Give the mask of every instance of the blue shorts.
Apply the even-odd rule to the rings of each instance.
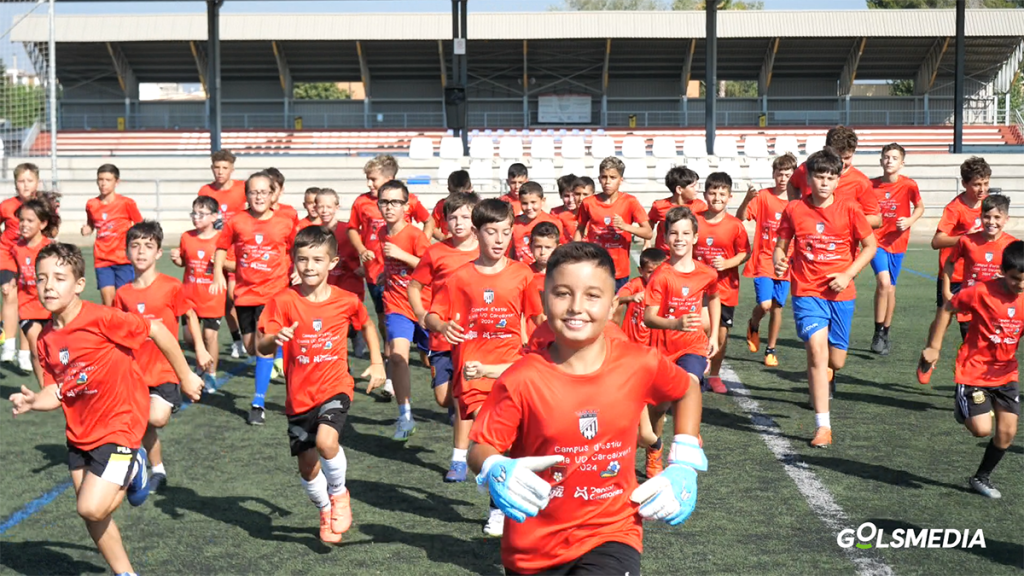
[[[685,354],[676,359],[676,365],[688,373],[696,377],[702,389],[704,388],[704,373],[707,367],[708,361],[706,357],[696,354]]]
[[[755,277],[754,282],[755,298],[758,303],[773,301],[780,307],[784,307],[790,292],[790,282],[769,277]]]
[[[426,352],[429,351],[429,335],[420,325],[403,315],[398,313],[388,313],[385,317],[385,322],[389,342],[398,339],[405,339],[414,344],[422,351]]]
[[[897,280],[900,273],[905,253],[891,253],[879,247],[876,251],[875,255],[871,261],[871,266],[875,276],[884,271],[889,273],[890,281],[893,286],[897,285]]]
[[[134,268],[131,264],[122,264],[95,268],[97,283],[99,288],[112,286],[117,289],[132,282],[135,279]]]
[[[442,352],[431,352],[429,356],[432,376],[432,388],[447,384],[451,382],[454,375],[454,366],[450,350]]]
[[[616,295],[618,291],[630,281],[630,277],[627,277],[615,279],[615,285]]]
[[[851,327],[855,304],[855,300],[843,301],[832,301],[810,296],[798,297],[794,296],[793,301],[794,316],[799,338],[806,343],[813,334],[822,329],[828,329],[828,345],[833,348],[847,350],[849,346]]]
[[[367,288],[373,302],[375,311],[379,315],[384,313],[384,307],[383,296],[384,286],[367,282]]]

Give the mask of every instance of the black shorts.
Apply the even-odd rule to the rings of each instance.
[[[35,325],[43,326],[51,320],[47,319],[43,320],[37,319],[23,319],[19,321],[19,325],[23,333],[27,334],[30,328]]]
[[[385,310],[383,299],[384,285],[383,283],[379,284],[368,282],[367,283],[367,288],[373,302],[375,311],[379,315],[383,314]]]
[[[113,444],[104,444],[91,450],[87,451],[74,447],[68,444],[68,464],[69,470],[85,469],[96,476],[113,483],[123,488],[128,486],[134,476],[134,471],[137,449],[130,448]]]
[[[182,404],[182,398],[180,385],[176,383],[164,383],[154,387],[149,387],[149,393],[151,398],[157,398],[170,406],[173,413],[178,411]]]
[[[18,275],[16,271],[5,269],[0,269],[0,285],[5,285],[17,279]]]
[[[936,306],[940,307],[944,306],[945,302],[942,291],[941,275],[936,281]],[[951,282],[950,287],[952,295],[958,294],[962,286],[962,282]]]
[[[288,416],[288,434],[290,442],[290,448],[292,456],[296,456],[305,451],[316,447],[317,428],[322,424],[335,428],[340,438],[352,400],[347,394],[341,393],[330,398],[319,406],[303,413]]]
[[[252,306],[240,306],[236,305],[235,307],[238,319],[239,329],[242,334],[253,334],[257,332],[257,323],[264,309],[264,305]]]
[[[629,545],[618,542],[605,542],[572,561],[543,570],[535,574],[550,575],[575,575],[616,576],[639,575],[641,566],[641,555],[639,551]],[[505,575],[515,575],[520,574],[505,567]]]
[[[958,421],[988,413],[997,407],[1004,411],[1020,416],[1019,387],[1017,382],[1012,382],[1001,386],[991,387],[980,387],[961,384],[957,384],[955,390],[955,408]]]
[[[222,317],[208,318],[199,317],[200,324],[202,329],[205,330],[218,331],[222,321]],[[187,327],[188,321],[187,316],[181,316],[181,324],[183,327]]]
[[[735,310],[735,306],[730,306],[722,305],[721,308],[720,327],[729,328],[733,328],[733,323]]]

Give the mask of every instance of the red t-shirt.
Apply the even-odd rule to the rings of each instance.
[[[537,351],[544,350],[554,342],[555,336],[549,322],[545,322],[537,326],[525,347],[525,351]],[[612,340],[629,341],[622,328],[613,322],[606,323],[602,332],[605,337]]]
[[[963,345],[959,349],[955,365],[955,382],[966,385],[992,387],[1019,381],[1017,353],[1024,324],[1024,294],[1011,293],[1005,286],[1005,281],[1001,279],[993,279],[979,282],[969,287],[965,286],[951,301],[955,309],[966,312],[973,317]]]
[[[17,284],[18,296],[18,319],[23,320],[49,320],[51,315],[43,306],[39,299],[36,284],[36,272],[35,268],[37,256],[41,249],[51,243],[50,238],[42,237],[41,241],[35,246],[29,246],[25,240],[20,239],[9,249],[10,261],[18,266],[18,280]]]
[[[986,281],[1001,273],[1002,256],[1006,246],[1017,239],[1005,232],[996,240],[987,242],[984,232],[971,233],[960,237],[958,243],[954,246],[947,262],[952,261],[963,270],[962,281],[963,287],[969,287],[978,282]],[[972,318],[968,312],[958,312],[957,319],[961,322],[970,322]]]
[[[258,323],[258,330],[265,334],[276,334],[283,328],[298,323],[293,339],[282,346],[286,377],[287,393],[285,410],[288,415],[300,414],[316,408],[333,396],[343,393],[353,399],[354,381],[349,372],[347,343],[349,327],[360,330],[370,321],[366,308],[352,293],[330,285],[330,296],[323,302],[313,302],[302,295],[299,287],[293,286],[278,293],[267,303]]]
[[[90,198],[86,204],[87,224],[95,230],[94,259],[97,268],[129,263],[126,253],[126,232],[136,223],[142,222],[143,219],[134,200],[114,193],[109,202],[105,204],[98,198]]]
[[[499,197],[499,199],[508,203],[513,207],[514,215],[517,217],[522,214],[521,202],[518,197],[518,195],[514,195],[510,193],[506,193],[504,196]]]
[[[621,340],[606,338],[607,352],[602,365],[589,374],[579,375],[564,372],[553,363],[546,350],[526,355],[502,375],[481,410],[469,436],[474,442],[488,444],[513,458],[564,454],[566,461],[538,474],[553,486],[549,503],[537,516],[522,523],[506,520],[501,545],[503,564],[516,572],[538,572],[573,560],[605,542],[620,542],[641,551],[643,531],[640,517],[630,495],[637,486],[635,463],[636,432],[642,407],[683,398],[690,383],[686,373],[652,349]]]
[[[774,188],[767,188],[759,191],[753,200],[748,204],[745,215],[746,221],[755,220],[755,230],[751,257],[745,265],[743,275],[748,278],[767,277],[777,280],[789,281],[789,272],[782,276],[776,276],[774,271],[773,256],[774,249],[778,239],[777,230],[784,210],[788,202],[785,196],[779,197],[774,194]]]
[[[431,217],[435,228],[441,231],[443,237],[447,238],[449,234],[448,224],[446,219],[444,216],[444,209],[445,199],[440,199],[435,205],[431,213]]]
[[[897,220],[902,217],[909,217],[912,213],[912,206],[919,206],[922,202],[920,192],[916,181],[900,175],[895,183],[889,183],[880,178],[871,179],[873,191],[877,198],[882,218],[882,226],[874,231],[880,247],[891,253],[901,254],[906,252],[910,237],[910,230],[900,231],[897,227]]]
[[[741,253],[750,253],[751,249],[746,230],[741,221],[727,212],[721,222],[711,223],[704,219],[703,214],[698,216],[698,239],[693,249],[695,259],[706,264],[710,267],[715,258],[720,257],[724,259],[732,258]],[[740,282],[738,266],[717,273],[719,277],[718,287],[722,305],[735,307],[738,303]]]
[[[648,214],[648,218],[652,225],[654,232],[654,247],[663,250],[667,254],[669,250],[665,237],[665,232],[663,224],[666,218],[668,211],[678,206],[684,206],[689,208],[695,215],[707,210],[707,204],[699,198],[694,198],[691,202],[680,205],[673,204],[672,197],[654,201]]]
[[[527,220],[524,214],[519,216],[514,220],[512,244],[509,248],[510,256],[528,265],[532,265],[535,261],[531,250],[530,241],[533,228],[542,222],[550,222],[558,228],[559,234],[559,240],[564,237],[565,233],[561,220],[556,217],[541,211],[532,221]]]
[[[315,223],[307,217],[299,219],[295,226],[296,232],[300,231],[310,226],[319,225]]]
[[[565,243],[571,242],[578,227],[578,222],[576,213],[567,209],[564,205],[552,209],[550,213],[561,221],[564,233],[562,241]]]
[[[293,207],[289,205],[279,203],[277,207],[274,210],[275,216],[284,217],[292,222],[293,227],[297,230],[301,229],[299,226],[299,218],[297,210]]]
[[[610,254],[615,264],[615,278],[627,278],[630,274],[630,259],[629,250],[632,239],[632,234],[614,227],[613,216],[620,215],[626,224],[645,224],[649,219],[639,201],[629,194],[619,193],[616,199],[610,204],[602,201],[599,195],[591,196],[584,199],[579,210],[579,227],[584,230],[584,240],[595,243],[605,248]]]
[[[542,300],[546,275],[546,269],[535,273],[527,289],[526,304],[526,331],[527,340],[529,340],[537,329],[537,325],[534,321],[535,317],[544,314],[543,304]]]
[[[505,268],[494,274],[482,274],[472,262],[460,268],[451,275],[434,297],[429,310],[445,321],[459,316],[458,324],[466,331],[466,340],[453,348],[453,363],[455,371],[453,392],[468,415],[482,401],[493,387],[494,379],[481,378],[467,381],[463,377],[462,365],[467,361],[476,361],[486,364],[500,364],[512,362],[520,357],[523,345],[522,320],[526,307],[526,293],[534,273],[527,265],[509,259]]]
[[[149,322],[159,320],[173,334],[178,335],[178,319],[194,307],[186,295],[181,282],[169,276],[158,273],[152,284],[144,288],[137,288],[131,283],[123,286],[117,290],[113,303],[113,307],[132,314],[137,314]],[[151,388],[167,383],[179,383],[179,379],[169,362],[151,339],[147,339],[140,347],[133,352],[136,361],[143,374],[143,381]]]
[[[948,204],[944,208],[940,221],[937,227],[937,231],[953,237],[964,235],[981,225],[981,202],[979,201],[976,208],[970,208],[967,203],[968,199],[966,193],[961,193]],[[939,249],[939,268],[940,272],[952,252],[953,247]],[[963,278],[963,264],[957,261],[951,281],[955,282],[961,282]]]
[[[198,196],[208,196],[213,198],[217,201],[219,208],[219,216],[222,222],[226,223],[237,214],[246,210],[247,202],[245,191],[245,182],[238,180],[232,180],[230,186],[224,189],[216,189],[210,184],[205,185],[198,191]]]
[[[365,248],[375,254],[375,259],[368,261],[364,263],[367,281],[371,283],[376,283],[377,279],[383,271],[383,258],[381,250],[381,242],[377,235],[378,229],[386,224],[379,209],[377,196],[373,196],[368,192],[357,197],[351,207],[348,227],[357,231]],[[426,222],[430,215],[416,196],[410,193],[405,215],[406,222],[410,223],[414,220],[421,223]]]
[[[362,276],[357,273],[361,266],[359,255],[348,236],[349,224],[342,222],[337,222],[334,233],[338,246],[339,263],[329,272],[328,283],[348,291],[357,296],[358,301],[362,302],[365,294],[365,284]]]
[[[778,227],[778,238],[792,239],[793,253],[790,270],[791,278],[791,295],[796,296],[811,296],[827,300],[842,301],[854,300],[856,296],[855,282],[851,281],[845,290],[838,294],[829,288],[830,279],[827,274],[842,272],[852,264],[857,244],[873,232],[864,214],[856,204],[836,199],[828,206],[823,208],[814,207],[810,198],[788,203]]]
[[[262,220],[255,218],[246,211],[238,214],[225,224],[217,240],[217,250],[234,251],[237,263],[234,302],[240,306],[256,306],[265,304],[269,298],[289,285],[292,266],[289,250],[295,235],[293,224],[289,219],[275,216]]]
[[[4,227],[3,233],[0,236],[0,253],[7,254],[11,248],[20,237],[20,221],[18,216],[18,212],[22,204],[22,199],[17,195],[0,202],[0,222]],[[18,268],[14,262],[10,261],[5,257],[0,265],[0,269],[14,271]]]
[[[451,238],[431,245],[422,256],[419,263],[411,275],[411,279],[415,280],[425,287],[423,293],[427,295],[425,309],[430,310],[430,295],[437,294],[441,287],[454,272],[479,256],[478,246],[471,250],[462,250],[454,246]],[[431,332],[430,337],[430,350],[434,352],[443,352],[451,350],[451,346],[442,334]]]
[[[718,293],[718,271],[700,262],[693,261],[695,268],[689,272],[680,272],[667,262],[657,268],[651,277],[646,288],[644,307],[657,307],[657,316],[671,319],[690,314],[701,314],[704,297]],[[651,346],[656,348],[673,362],[683,355],[692,354],[706,357],[708,350],[708,336],[704,331],[699,329],[693,332],[685,332],[677,330],[659,330],[651,329]]]
[[[385,283],[383,293],[383,298],[386,314],[398,313],[416,322],[416,317],[409,302],[408,289],[408,284],[414,268],[395,258],[385,257],[384,262]],[[388,236],[386,224],[380,228],[377,235],[381,238],[382,247],[389,242],[411,255],[421,258],[430,246],[430,242],[420,229],[407,223],[395,236]],[[431,294],[430,286],[426,285],[422,291],[422,301],[425,305],[429,305]]]
[[[845,200],[859,206],[865,216],[874,216],[880,214],[878,199],[872,189],[872,184],[865,174],[856,168],[852,166],[841,174],[833,194],[836,199]],[[807,175],[806,162],[796,169],[790,180],[794,187],[801,192],[802,199],[811,196],[811,189],[807,181]]]
[[[629,341],[646,346],[651,346],[651,331],[644,322],[645,302],[629,302],[626,307],[625,314],[623,319],[622,330]],[[641,277],[634,277],[616,293],[619,298],[625,298],[645,293],[646,286]]]
[[[149,413],[149,391],[131,351],[142,347],[150,335],[150,324],[140,316],[123,312],[114,308],[82,301],[80,313],[62,328],[58,329],[51,324],[45,325],[37,343],[38,356],[44,373],[44,386],[56,384],[66,419],[66,433],[69,445],[85,451],[110,443],[137,449],[147,428]]]
[[[182,282],[186,296],[192,301],[197,316],[201,318],[219,318],[225,315],[226,293],[216,295],[210,294],[209,288],[213,280],[213,263],[220,231],[208,239],[200,238],[195,229],[181,235],[179,248],[184,266]],[[235,262],[235,251],[228,249],[226,257],[227,261]]]

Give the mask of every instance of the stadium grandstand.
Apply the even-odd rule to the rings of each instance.
[[[552,189],[554,179],[564,173],[591,174],[602,157],[616,153],[627,161],[627,186],[646,205],[664,192],[660,180],[671,165],[687,164],[703,175],[718,169],[758,184],[771,179],[770,156],[789,150],[803,156],[821,146],[827,128],[840,122],[855,127],[862,138],[858,163],[871,175],[880,146],[896,140],[909,149],[908,172],[920,181],[933,218],[958,185],[956,167],[963,157],[948,154],[953,135],[954,11],[725,11],[718,16],[718,79],[756,82],[757,97],[718,99],[717,136],[710,155],[704,142],[704,101],[696,82],[705,76],[705,21],[703,12],[607,12],[471,13],[467,22],[469,155],[445,127],[444,86],[453,82],[451,15],[445,14],[226,14],[220,18],[222,146],[240,154],[239,173],[273,164],[289,173],[289,195],[310,185],[331,183],[350,200],[364,189],[360,171],[366,156],[386,152],[402,157],[401,175],[430,203],[443,192],[446,175],[458,167],[469,169],[480,191],[500,191],[507,164],[524,160],[534,177]],[[123,190],[176,231],[187,227],[187,209],[195,190],[208,179],[207,163],[199,158],[210,150],[209,101],[140,100],[139,86],[148,83],[207,83],[207,23],[204,14],[154,15],[57,16],[55,47],[60,87],[57,148],[65,203],[75,215],[94,192],[93,175],[98,156],[114,156],[124,175]],[[967,10],[964,145],[986,152],[997,169],[993,185],[1008,191],[1024,190],[1024,169],[1017,158],[1000,156],[1024,144],[1018,117],[1009,108],[1008,88],[1024,57],[1024,10]],[[363,99],[295,100],[296,82],[361,82]],[[47,18],[32,16],[18,23],[10,37],[30,49],[48,38]],[[864,81],[887,81],[913,79],[913,96],[868,95]],[[48,133],[24,141],[23,156],[50,149]]]

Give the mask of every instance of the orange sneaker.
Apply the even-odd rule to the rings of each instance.
[[[922,385],[926,385],[930,383],[930,380],[934,366],[935,365],[925,362],[923,358],[919,360],[916,372],[918,382]]]
[[[664,468],[662,458],[663,449],[655,450],[648,448],[646,451],[646,475],[648,479],[652,478],[663,471]]]
[[[759,349],[760,343],[760,339],[759,332],[753,328],[753,327],[748,321],[748,327],[746,339],[747,339],[748,350],[752,353],[756,353]]]
[[[340,544],[342,541],[342,535],[333,531],[331,527],[332,521],[332,510],[328,509],[320,510],[320,520],[319,537],[322,542],[329,544]]]
[[[810,442],[811,447],[826,448],[832,444],[832,433],[831,428],[822,426],[817,428],[814,437]]]
[[[728,394],[728,389],[719,376],[709,376],[707,379],[709,385],[714,393],[721,394]]]
[[[764,364],[767,367],[779,367],[779,362],[776,353],[771,352],[771,353],[765,353]]]
[[[331,503],[330,524],[331,530],[338,535],[342,534],[348,531],[352,523],[352,516],[349,491],[347,489],[344,493],[330,496]]]

